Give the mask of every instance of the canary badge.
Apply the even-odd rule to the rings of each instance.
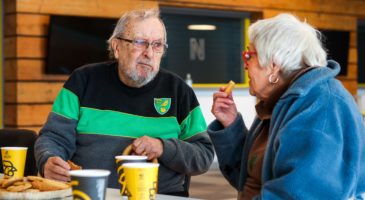
[[[165,115],[163,114],[167,113],[170,108],[171,104],[171,98],[154,98],[154,106],[156,110],[160,115]]]

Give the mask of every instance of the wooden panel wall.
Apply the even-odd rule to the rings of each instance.
[[[0,128],[3,128],[3,117],[4,107],[2,101],[3,103],[3,93],[4,87],[3,82],[0,78]],[[0,48],[0,76],[1,77],[5,76],[3,74],[3,61],[2,63],[3,57],[3,48]],[[0,18],[0,26],[2,29],[3,25],[3,13],[1,13]],[[1,31],[0,34],[0,43],[3,44],[3,31]],[[5,10],[3,8],[4,5],[2,0],[0,3],[0,7],[1,11]]]
[[[26,128],[38,131],[45,121],[55,98],[68,76],[48,75],[44,73],[48,27],[51,14],[66,15],[111,17],[118,18],[124,11],[140,8],[149,8],[163,6],[169,6],[191,8],[216,9],[230,11],[239,11],[252,12],[255,19],[270,17],[281,12],[291,12],[304,19],[318,28],[324,28],[351,31],[349,57],[348,76],[339,78],[354,95],[356,93],[357,87],[356,79],[357,75],[356,20],[360,17],[365,18],[365,1],[353,0],[324,0],[320,1],[312,0],[275,0],[248,1],[226,0],[150,0],[54,0],[50,1],[38,0],[4,0],[5,11],[4,30],[4,94],[5,110],[4,121],[5,127]]]
[[[96,16],[111,17],[118,18],[124,11],[134,9],[145,7],[149,8],[158,6],[157,2],[146,2],[131,0],[126,1],[114,0],[90,1],[92,0],[54,0],[50,1],[30,0],[25,1],[5,0],[4,41],[4,101],[5,105],[4,112],[4,127],[23,128],[31,129],[38,132],[41,127],[47,119],[48,114],[51,110],[52,104],[67,77],[63,75],[47,75],[44,73],[45,65],[47,37],[50,18],[50,14]]]

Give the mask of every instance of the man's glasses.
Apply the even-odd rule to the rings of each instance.
[[[150,43],[146,40],[142,39],[139,39],[131,40],[119,37],[115,37],[118,39],[127,42],[131,43],[137,49],[142,50],[146,50],[151,45],[154,52],[158,53],[162,53],[163,52],[168,48],[168,44],[158,41],[154,41]]]
[[[253,57],[251,56],[256,54],[256,52],[255,51],[251,51],[247,50],[249,51],[243,51],[242,54],[245,64],[248,65],[248,61]]]

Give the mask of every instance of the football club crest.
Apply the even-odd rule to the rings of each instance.
[[[171,104],[171,98],[154,98],[154,106],[156,110],[160,115],[165,115],[163,114],[167,113],[170,108]]]

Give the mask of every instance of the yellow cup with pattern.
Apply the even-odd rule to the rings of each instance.
[[[156,196],[158,184],[158,173],[159,163],[127,163],[123,165],[124,171],[126,178],[126,192],[129,200],[154,200]]]
[[[123,164],[130,163],[146,163],[147,161],[147,156],[131,155],[118,155],[120,156],[115,156],[117,168],[118,178],[118,182],[119,182],[121,187],[120,192],[121,195],[126,196],[125,190],[126,186],[125,175],[123,168]]]
[[[24,172],[26,159],[27,151],[27,147],[1,147],[1,149],[3,168],[4,174],[7,176],[19,177],[23,177],[24,176]]]

